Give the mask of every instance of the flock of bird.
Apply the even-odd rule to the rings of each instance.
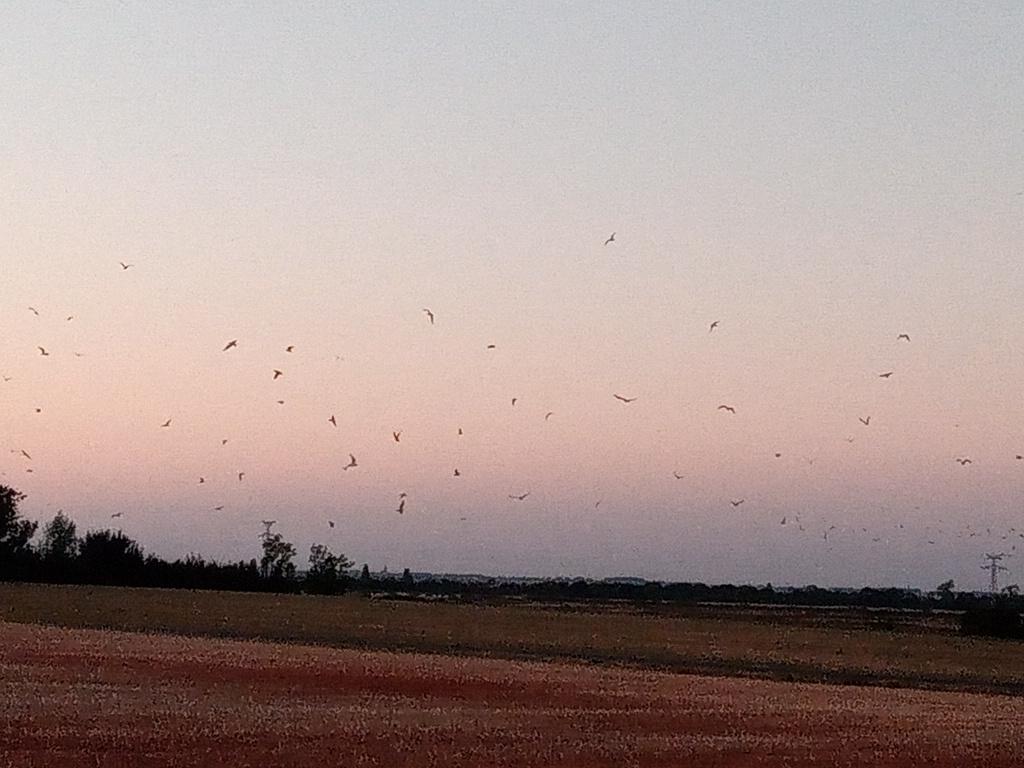
[[[1024,533],[1011,528],[1003,531],[986,528],[986,536],[1006,541],[1024,538]],[[794,527],[801,532],[808,530],[798,514],[781,516],[778,525]],[[638,395],[609,392],[610,397],[624,406],[631,406],[639,400]],[[856,533],[856,528],[845,528],[830,524],[821,531],[821,538],[827,541],[838,532],[852,531]],[[729,403],[720,403],[716,410],[730,417],[738,415],[737,407]],[[241,339],[233,338],[224,342],[221,353],[229,353],[240,348]],[[342,471],[356,470],[360,466],[354,453],[348,453],[348,462],[340,465]],[[405,514],[408,496],[407,492],[400,492],[395,510],[398,515]],[[510,501],[524,504],[531,496],[531,491],[507,494]],[[970,538],[980,535],[980,531],[968,525],[955,532],[958,536]],[[11,447],[10,452],[31,463],[33,457],[24,447]],[[275,382],[287,376],[283,368],[269,368],[269,377]],[[884,533],[861,527],[859,533],[870,534],[872,543],[881,541]],[[424,307],[422,312],[430,326],[435,326],[437,318],[432,308]],[[973,461],[969,456],[959,455],[952,459],[963,468],[972,465]],[[172,429],[175,423],[173,416],[156,423],[159,429]],[[720,332],[721,320],[715,319],[708,324],[707,334]],[[895,333],[896,342],[910,344],[912,339],[908,332]],[[734,510],[748,503],[746,498],[728,499],[728,503]],[[338,424],[336,414],[324,414],[324,421],[337,430]],[[871,428],[872,415],[866,414],[858,417],[859,423],[866,428]],[[895,375],[894,369],[877,373],[878,379],[889,380]],[[393,442],[401,444],[402,430],[395,429],[390,432]],[[52,352],[45,346],[38,344],[36,348],[42,357],[50,357]],[[617,243],[615,231],[604,240],[605,247]],[[684,480],[687,476],[674,469],[670,475],[677,481]],[[117,262],[123,272],[134,268],[135,263]],[[236,471],[237,483],[245,482],[246,471]],[[36,317],[43,316],[38,308],[29,305],[28,310]],[[451,477],[459,478],[463,475],[459,467],[453,467]],[[296,352],[296,345],[287,345],[283,350],[289,354]],[[3,383],[13,382],[14,376],[5,374],[2,378]],[[543,417],[546,422],[556,413],[547,410]],[[205,485],[207,481],[205,475],[198,477],[198,485]],[[211,508],[215,511],[224,511],[225,505],[219,504]],[[1014,454],[1015,461],[1024,461],[1024,454]],[[486,344],[486,350],[497,350],[497,344]],[[516,407],[519,397],[511,397],[511,406]],[[116,511],[110,518],[121,518],[124,513]],[[774,458],[782,459],[782,452],[773,451]],[[903,529],[903,524],[894,522],[893,529]],[[327,520],[327,526],[335,528],[335,520]],[[71,323],[75,316],[69,314],[64,320]],[[457,435],[464,435],[462,427],[457,427]],[[599,498],[594,504],[595,510],[602,503]],[[25,471],[32,474],[34,467],[28,466]],[[936,539],[930,538],[927,543],[935,545]],[[226,445],[229,439],[221,438],[221,444]],[[1016,543],[1012,543],[1011,551],[1016,550]],[[853,442],[853,437],[846,437],[847,442]],[[36,414],[43,410],[37,406]],[[276,402],[283,405],[284,399]],[[808,463],[813,463],[813,459],[807,459]]]

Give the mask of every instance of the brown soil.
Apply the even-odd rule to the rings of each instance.
[[[1024,700],[990,695],[851,687],[693,676],[557,663],[522,662],[343,650],[315,647],[0,624],[0,767],[44,766],[388,766],[591,768],[634,766],[922,766],[1024,766],[1024,739],[1020,739]]]

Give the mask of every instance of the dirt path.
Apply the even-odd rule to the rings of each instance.
[[[583,666],[349,651],[311,647],[0,624],[0,766],[26,768],[37,766],[388,766],[591,768],[634,766],[957,766],[1024,766],[1024,700],[986,695],[800,684],[651,673]]]

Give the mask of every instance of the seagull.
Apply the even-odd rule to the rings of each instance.
[[[223,439],[222,438],[221,443],[222,446],[227,444],[228,443],[228,439]]]
[[[397,510],[398,514],[403,514],[406,502],[406,498],[401,498],[398,505]]]
[[[433,313],[429,308],[425,308],[422,310],[428,317],[429,321],[431,325],[434,325],[435,318]]]
[[[278,400],[275,402],[280,405],[284,405],[286,401],[282,400]]]
[[[283,372],[277,369],[273,369],[273,380],[276,380],[284,375]]]
[[[331,520],[328,520],[328,524],[330,528],[334,528],[335,526],[335,522]]]
[[[74,315],[69,315],[71,316],[67,316],[65,320],[68,322],[72,321],[74,319]]]
[[[912,341],[911,340],[909,335],[905,333],[902,333],[897,336],[897,340],[904,340],[908,342]]]
[[[461,436],[464,434],[463,430],[460,426],[458,429],[458,435]]]
[[[723,410],[733,414],[737,413],[734,407],[727,405],[723,404],[718,406],[717,410]]]
[[[396,443],[400,442],[400,439],[401,431],[393,431],[392,434],[393,438]]]
[[[238,472],[238,479],[240,483],[244,478],[246,474],[245,472]]]
[[[227,351],[238,346],[238,342],[237,338],[228,342],[224,347],[222,351]]]
[[[24,457],[29,460],[32,460],[32,458],[24,449],[20,450],[20,454]]]
[[[780,525],[786,525],[787,518],[784,516],[783,516],[780,522]]]
[[[205,478],[201,476],[199,478],[198,484],[204,484],[205,482]]]
[[[489,350],[494,349],[496,349],[496,345],[494,344],[488,344],[486,348]]]
[[[716,320],[716,321],[711,322],[709,328],[709,333],[716,329],[719,325],[720,321]]]
[[[213,508],[215,512],[216,511],[221,511],[224,509],[224,505],[218,505]]]
[[[295,349],[294,345],[288,345],[284,350],[288,353],[292,353]]]
[[[863,418],[859,417],[858,416],[858,420],[864,425],[869,427],[871,416],[868,416]]]
[[[684,479],[685,476],[680,474],[676,471],[673,471],[673,475],[676,480],[680,480]]]
[[[40,314],[38,310],[33,307],[28,307],[28,308],[34,315],[38,317]]]
[[[459,477],[462,475],[461,474],[458,468],[456,468],[455,467],[453,476],[455,477]]]
[[[882,373],[878,374],[879,378],[883,378],[887,379],[893,375],[893,371],[889,371]]]
[[[735,509],[745,502],[745,499],[741,499],[739,500],[731,500],[730,503]]]
[[[161,424],[161,428],[169,428],[171,425],[172,419],[168,419],[167,421]]]
[[[637,397],[628,398],[617,394],[613,394],[614,398],[624,403],[631,403],[637,400]]]
[[[350,462],[341,469],[346,470],[350,468],[354,468],[358,466],[356,459],[354,455],[350,453]]]
[[[49,356],[50,353],[43,347],[38,345],[37,350],[38,348],[42,356]]]
[[[554,416],[554,412],[547,412],[544,418],[546,422],[553,414]]]
[[[954,460],[959,463],[963,466],[973,463],[971,459],[966,457],[961,458],[955,458]]]
[[[513,397],[512,399],[511,397],[511,405],[514,407],[518,399],[517,397]]]
[[[779,458],[783,455],[779,452],[777,452],[774,454],[775,458]]]
[[[327,420],[336,428],[337,426],[336,417],[332,414],[330,418]]]
[[[600,508],[599,507],[602,502],[602,500],[597,500],[594,505],[594,506],[595,509]]]
[[[525,500],[530,494],[530,492],[527,492],[521,495],[509,495],[509,498],[514,500],[521,501]]]
[[[615,232],[613,232],[607,239],[604,243],[605,246],[613,242],[615,242]]]
[[[127,264],[123,262],[118,262],[120,265],[123,271],[125,271],[134,266],[134,264]]]
[[[109,517],[114,518],[118,518],[122,517],[123,513],[121,512],[116,512],[118,513],[114,513]]]

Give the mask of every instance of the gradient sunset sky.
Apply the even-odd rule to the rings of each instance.
[[[983,552],[1008,552],[1009,582],[1024,580],[1024,419],[1024,7],[1021,3],[363,3],[11,3],[0,10],[0,376],[0,481],[26,492],[25,516],[45,522],[62,508],[85,530],[115,525],[165,558],[196,552],[222,560],[256,557],[262,518],[298,546],[300,568],[315,541],[376,568],[793,584],[984,587]]]

